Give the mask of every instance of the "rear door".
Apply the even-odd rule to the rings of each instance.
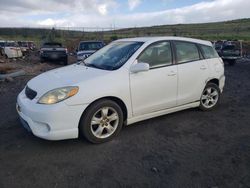
[[[190,103],[199,100],[201,96],[201,94],[205,86],[207,80],[209,76],[209,70],[208,65],[206,61],[202,56],[198,47],[199,46],[194,43],[181,41],[176,41],[174,42],[176,58],[178,73],[178,90],[177,103],[178,105],[182,105]]]

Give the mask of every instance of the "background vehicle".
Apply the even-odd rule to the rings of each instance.
[[[48,42],[43,44],[40,50],[40,61],[43,62],[47,60],[54,61],[62,61],[64,65],[67,65],[68,63],[68,52],[67,48],[63,47],[61,43],[53,42]]]
[[[6,57],[7,58],[18,58],[23,56],[22,52],[20,47],[18,47],[17,43],[13,41],[7,41],[6,43],[5,41],[4,47],[2,49],[2,55]]]
[[[204,111],[211,110],[217,106],[225,83],[224,69],[224,65],[210,42],[200,40],[176,37],[150,37],[148,38],[140,38],[124,39],[113,42],[99,50],[84,61],[63,68],[50,71],[30,80],[24,90],[19,94],[17,104],[17,110],[25,127],[30,128],[35,135],[44,139],[55,140],[74,138],[78,137],[79,133],[93,143],[100,143],[108,141],[118,134],[124,124],[131,124],[136,122],[185,109],[198,107]]]
[[[28,54],[30,49],[28,45],[28,42],[22,41],[18,41],[18,43],[17,41],[18,45],[21,49],[22,53],[24,56]]]
[[[81,41],[79,44],[78,48],[77,49],[77,60],[80,61],[85,59],[95,52],[96,51],[100,49],[104,46],[104,42],[100,41]]]
[[[32,41],[28,41],[27,44],[28,42],[28,46],[30,50],[35,50],[36,48],[36,46],[34,42]]]
[[[3,53],[3,49],[5,45],[5,41],[0,41],[0,54],[2,57]]]
[[[236,62],[236,60],[241,58],[242,56],[242,43],[239,41],[217,41],[215,44],[215,48],[219,55],[223,60],[224,62],[228,62],[230,66],[231,65],[234,65]]]

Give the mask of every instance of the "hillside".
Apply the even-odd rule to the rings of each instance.
[[[73,32],[74,28],[58,28],[54,29],[34,28],[0,28],[0,39],[15,40],[32,40],[39,44],[42,41],[51,39],[60,41],[68,45],[70,43],[75,43],[81,40],[104,40],[107,42],[114,39],[127,37],[146,36],[180,36],[191,37],[210,40],[227,39],[239,39],[247,41],[250,41],[250,19],[240,19],[231,21],[210,23],[194,24],[163,25],[159,26],[133,28],[121,29],[105,31],[101,28],[98,28],[98,31],[92,32],[89,31],[85,28],[81,28],[81,32],[79,28],[74,29],[79,31],[74,31]]]

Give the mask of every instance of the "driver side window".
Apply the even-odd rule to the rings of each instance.
[[[150,67],[150,68],[163,67],[161,66],[171,65],[172,63],[172,55],[170,42],[159,42],[154,44],[153,44],[146,48],[139,57],[138,60],[138,62],[148,63]]]

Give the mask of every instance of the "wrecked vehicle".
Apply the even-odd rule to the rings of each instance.
[[[24,56],[28,54],[30,49],[28,45],[28,42],[23,41],[19,41],[17,42],[19,47],[20,47],[22,52]]]
[[[76,49],[77,53],[77,60],[80,61],[85,59],[95,52],[100,49],[104,46],[104,42],[100,41],[81,41],[79,44],[78,48]]]
[[[27,41],[28,46],[30,50],[34,51],[36,48],[36,46],[34,42],[32,41]]]
[[[40,50],[40,59],[41,63],[45,62],[46,61],[54,61],[63,62],[64,65],[67,65],[68,63],[68,52],[67,48],[63,47],[64,46],[60,43],[56,42],[48,42],[43,44]]]
[[[18,47],[17,43],[13,41],[8,41],[6,42],[5,42],[3,47],[2,48],[1,52],[4,57],[5,55],[5,58],[18,58],[23,56],[22,52],[20,47]]]

